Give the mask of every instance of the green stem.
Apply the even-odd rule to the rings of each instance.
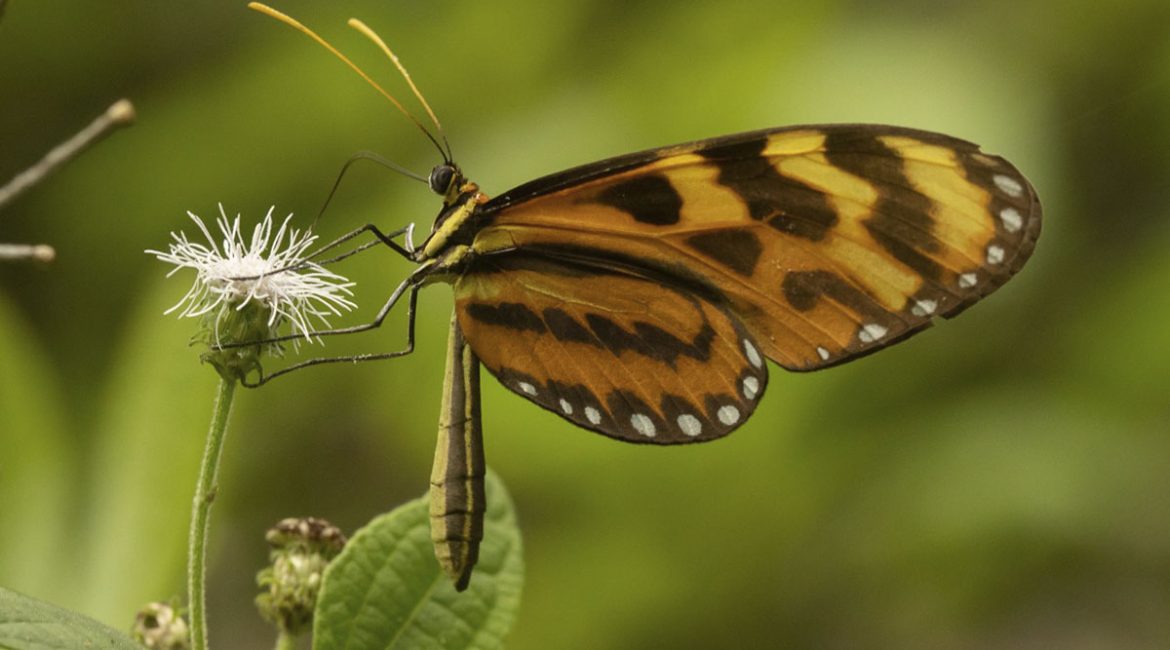
[[[221,379],[215,401],[211,423],[194,498],[189,539],[188,568],[188,605],[190,613],[191,646],[193,650],[207,650],[207,632],[205,606],[206,547],[211,506],[216,495],[216,482],[226,429],[236,382]]]
[[[281,630],[278,635],[275,650],[295,650],[297,645],[297,638],[293,635]]]

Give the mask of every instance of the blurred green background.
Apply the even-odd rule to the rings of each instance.
[[[769,392],[752,421],[727,440],[683,448],[637,448],[579,430],[485,380],[487,457],[514,494],[525,539],[527,582],[511,648],[560,648],[1155,648],[1170,645],[1170,6],[1164,0],[933,2],[417,2],[385,1],[277,4],[331,39],[388,86],[406,95],[386,61],[343,20],[360,16],[394,46],[440,115],[462,166],[490,195],[557,169],[637,149],[775,125],[835,121],[886,122],[948,132],[1009,158],[1033,180],[1045,205],[1045,230],[1033,259],[1016,280],[969,312],[890,350],[828,372],[797,376],[774,368]],[[60,255],[53,265],[0,265],[0,583],[126,628],[140,603],[181,594],[189,504],[217,377],[186,344],[196,324],[161,315],[186,290],[190,275],[164,282],[165,267],[141,251],[166,245],[170,230],[194,231],[185,210],[213,219],[218,201],[254,222],[272,205],[307,225],[347,156],[370,148],[424,173],[438,160],[423,138],[360,80],[306,38],[233,2],[12,0],[0,23],[0,178],[8,179],[124,95],[134,100],[140,118],[0,213],[0,242],[50,242]],[[218,649],[265,647],[272,638],[252,607],[254,573],[266,560],[263,531],[285,515],[321,515],[349,530],[425,490],[434,442],[450,297],[444,286],[423,292],[416,354],[387,364],[314,368],[237,398],[213,524],[210,637]],[[366,222],[427,229],[439,203],[424,187],[373,166],[359,166],[346,179],[320,230],[329,237]],[[344,323],[367,320],[410,266],[387,251],[370,251],[340,269],[358,280],[362,312]],[[402,313],[377,332],[328,343],[329,352],[395,350],[404,340]]]

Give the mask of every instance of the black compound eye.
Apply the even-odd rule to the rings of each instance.
[[[429,178],[429,185],[433,192],[441,195],[446,194],[449,187],[456,173],[455,167],[446,163],[435,167],[432,171]]]

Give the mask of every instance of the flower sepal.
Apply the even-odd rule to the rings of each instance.
[[[283,356],[284,346],[276,342],[264,342],[276,335],[274,329],[270,324],[270,310],[258,302],[252,301],[236,308],[223,305],[220,313],[205,314],[200,332],[192,340],[192,345],[206,345],[206,351],[200,354],[201,362],[210,364],[224,380],[245,383],[245,378],[252,372],[262,375],[261,355]],[[230,344],[256,342],[251,344],[230,346]]]

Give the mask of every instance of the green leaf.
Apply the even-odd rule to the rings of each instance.
[[[510,499],[501,481],[489,470],[486,483],[488,506],[479,561],[467,590],[459,594],[436,562],[430,537],[428,501],[425,497],[408,503],[376,519],[358,532],[327,570],[314,624],[314,646],[315,650],[420,649],[500,648],[518,609],[523,577],[521,538]]]
[[[140,646],[126,635],[82,615],[5,589],[0,586],[0,650],[63,650],[80,648],[141,650]]]

